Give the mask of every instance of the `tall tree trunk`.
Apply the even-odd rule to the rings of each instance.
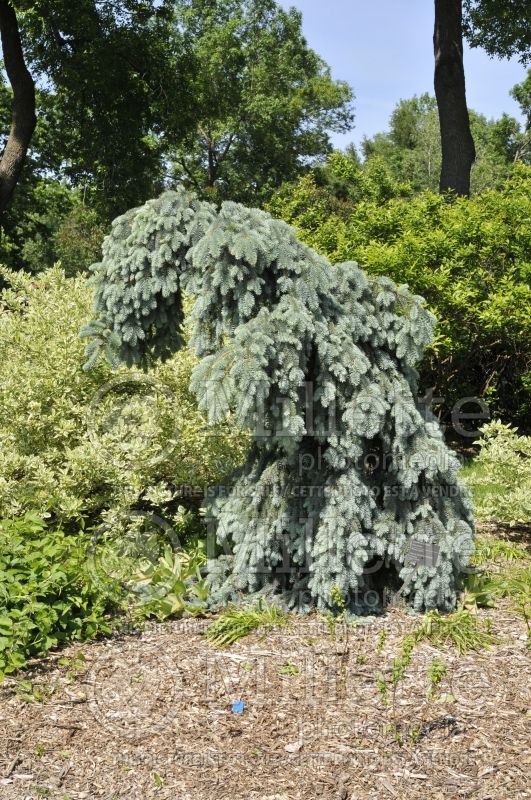
[[[435,67],[434,83],[440,122],[442,154],[442,163],[440,179],[440,192],[451,190],[460,195],[468,195],[470,190],[470,171],[475,158],[475,150],[470,128],[466,97],[463,60],[462,17],[462,0],[435,0],[435,21],[433,41],[434,45]]]
[[[6,72],[13,91],[12,118],[9,136],[0,161],[0,214],[4,213],[9,204],[21,173],[30,141],[36,124],[35,105],[35,88],[33,80],[26,66],[22,49],[17,18],[14,8],[7,0],[0,0],[0,35]]]

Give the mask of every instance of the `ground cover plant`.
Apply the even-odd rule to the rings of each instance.
[[[45,522],[36,515],[25,515],[21,520],[0,520],[0,678],[23,667],[31,657],[41,655],[51,649],[76,639],[91,639],[100,634],[111,633],[111,613],[118,604],[118,596],[111,582],[103,591],[91,581],[86,559],[86,539],[82,536],[70,537],[60,530],[48,531]]]
[[[126,626],[141,626],[143,620],[154,618],[161,620],[185,613],[189,615],[197,614],[205,607],[206,591],[200,569],[206,559],[201,547],[194,546],[175,552],[167,547],[160,556],[155,549],[140,558],[137,549],[128,560],[123,543],[119,546],[115,536],[109,536],[106,542],[95,539],[88,531],[66,532],[56,527],[49,527],[44,519],[36,513],[26,513],[22,518],[0,520],[0,680],[7,674],[15,673],[32,659],[76,640],[89,640],[115,632]],[[98,568],[102,561],[108,562],[105,571]],[[114,562],[114,568],[109,569],[109,561]]]

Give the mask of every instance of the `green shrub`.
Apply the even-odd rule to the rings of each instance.
[[[486,425],[481,429],[482,437],[480,441],[481,448],[478,456],[471,464],[464,467],[461,473],[465,481],[473,493],[476,515],[479,519],[494,519],[511,523],[531,521],[531,436],[519,436],[516,429],[497,420]]]
[[[86,204],[84,194],[81,190],[73,188],[54,178],[40,178],[27,172],[18,187],[13,203],[3,216],[2,235],[0,242],[0,262],[15,270],[22,269],[35,275],[41,274],[59,261],[68,276],[87,270],[90,265],[99,258],[103,237],[108,224],[95,209]],[[87,197],[90,201],[90,191]]]
[[[201,614],[206,604],[207,590],[201,569],[206,560],[203,543],[176,550],[155,530],[151,530],[151,538],[158,537],[159,541],[146,544],[147,535],[145,531],[141,548],[127,553],[130,538],[107,532],[104,536],[81,530],[69,534],[58,528],[48,528],[42,516],[29,512],[21,518],[0,520],[0,678],[25,666],[29,658],[41,655],[56,647],[74,640],[85,640],[109,633],[125,621],[138,625],[144,618],[155,617],[160,620],[184,614]]]
[[[54,255],[67,275],[72,276],[84,271],[87,271],[90,265],[99,259],[105,231],[96,211],[85,206],[77,201],[62,221],[55,235],[54,242]]]
[[[65,642],[108,633],[124,612],[134,624],[143,619],[202,613],[207,591],[201,571],[206,555],[198,537],[204,535],[198,511],[204,488],[223,482],[243,458],[248,437],[226,422],[211,427],[200,412],[188,387],[195,360],[188,349],[146,373],[124,368],[112,372],[105,364],[88,373],[83,371],[84,343],[77,334],[91,312],[91,292],[83,277],[69,278],[57,267],[35,276],[0,269],[0,276],[9,286],[0,294],[0,521],[0,652],[0,676],[23,667],[27,660]]]
[[[114,372],[102,364],[89,373],[82,371],[84,345],[77,332],[90,315],[91,293],[83,278],[66,278],[62,270],[56,267],[35,277],[0,269],[0,274],[11,286],[0,294],[0,517],[17,517],[29,510],[50,514],[57,525],[69,530],[83,524],[105,524],[116,532],[126,526],[132,510],[154,511],[176,528],[178,536],[198,533],[197,510],[203,487],[221,483],[239,462],[246,448],[246,437],[227,423],[208,426],[188,388],[194,358],[187,348],[170,360],[146,373],[122,368]],[[188,489],[182,497],[181,487],[195,487],[195,500]]]
[[[86,555],[88,536],[83,534],[77,536],[67,535],[61,530],[47,530],[44,521],[38,515],[28,514],[17,520],[0,520],[0,679],[24,666],[29,658],[42,654],[62,643],[78,639],[90,639],[99,634],[111,632],[110,615],[117,603],[116,587],[111,583],[104,589],[93,583],[88,571]]]
[[[437,335],[423,362],[421,374],[423,388],[434,387],[434,396],[445,398],[445,407],[450,410],[461,397],[484,396],[493,414],[522,427],[529,424],[531,409],[531,226],[531,168],[518,164],[502,189],[447,203],[444,197],[427,191],[413,197],[399,197],[405,190],[398,185],[382,188],[391,180],[388,174],[366,176],[358,171],[350,158],[335,153],[327,168],[337,180],[354,187],[347,199],[339,201],[326,186],[318,186],[311,175],[279,190],[267,208],[294,226],[302,240],[335,262],[354,260],[370,273],[387,276],[422,295],[438,320]]]

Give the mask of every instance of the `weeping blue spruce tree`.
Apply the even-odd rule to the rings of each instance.
[[[417,404],[417,374],[415,366],[432,337],[434,318],[422,305],[422,299],[385,278],[368,276],[353,262],[333,265],[296,239],[293,229],[263,212],[226,201],[219,209],[183,191],[170,191],[116,219],[103,247],[102,261],[94,266],[95,318],[81,333],[91,339],[87,347],[89,368],[103,350],[109,361],[148,366],[155,358],[167,358],[182,346],[183,293],[194,298],[191,345],[199,358],[191,382],[200,406],[214,423],[230,414],[253,433],[246,464],[234,477],[231,491],[220,492],[210,507],[221,555],[208,563],[212,602],[216,605],[246,595],[270,595],[287,608],[332,608],[339,591],[350,612],[363,613],[382,600],[386,589],[397,590],[417,609],[451,609],[456,603],[460,573],[473,550],[473,522],[470,502],[458,479],[458,460],[447,448],[435,418]]]

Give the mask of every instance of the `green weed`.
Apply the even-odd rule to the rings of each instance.
[[[445,616],[436,610],[428,612],[421,623],[412,634],[416,643],[426,640],[436,647],[455,646],[461,655],[473,650],[480,650],[497,642],[497,637],[492,633],[490,619],[483,622],[474,614],[467,609],[463,608]]]
[[[253,608],[231,606],[214,621],[207,629],[206,635],[210,644],[217,647],[227,647],[231,645],[260,628],[270,629],[274,627],[286,625],[289,620],[289,615],[272,606],[265,606],[260,602]]]

